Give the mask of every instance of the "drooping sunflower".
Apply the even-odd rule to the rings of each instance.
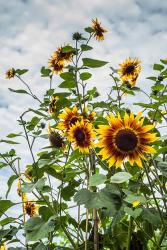
[[[148,152],[148,154],[155,153],[155,149],[148,145],[153,142],[157,139],[157,138],[155,133],[150,133],[149,131],[154,128],[154,125],[143,125],[144,119],[145,118],[141,118],[142,114],[140,111],[135,117],[133,113],[129,115],[126,113],[123,119],[118,113],[118,118],[111,114],[107,118],[109,125],[99,125],[97,132],[99,135],[99,142],[97,146],[101,149],[99,153],[102,157],[102,160],[107,160],[110,166],[115,165],[116,167],[120,167],[124,160],[127,158],[132,166],[135,162],[139,167],[142,167],[142,163],[141,159],[146,159],[144,155]]]
[[[59,115],[59,119],[63,119],[62,120],[57,126],[57,128],[61,130],[68,131],[70,127],[78,121],[80,120],[80,113],[79,115],[78,110],[76,106],[74,106],[72,110],[66,107],[63,113]]]
[[[63,72],[64,66],[64,61],[58,61],[56,57],[55,56],[51,56],[48,62],[49,64],[49,68],[51,68],[54,75],[55,74],[59,74]]]
[[[52,97],[52,98],[49,104],[49,110],[48,110],[50,114],[54,114],[56,110],[56,104],[59,99],[59,97]]]
[[[17,192],[20,197],[21,197],[22,201],[22,202],[26,202],[28,199],[26,194],[21,191],[21,180],[19,179],[17,183]]]
[[[83,120],[79,121],[78,121],[70,127],[69,132],[68,130],[67,138],[73,143],[74,149],[80,149],[78,150],[82,153],[89,153],[89,150],[94,147],[93,140],[95,137],[95,133],[94,133],[92,124]]]
[[[58,48],[54,53],[54,58],[58,59],[57,60],[57,62],[64,62],[64,60],[67,62],[72,60],[72,59],[74,55],[73,51],[65,52],[63,52],[63,48],[62,46]]]
[[[48,129],[49,136],[49,140],[52,147],[57,148],[63,148],[64,150],[65,146],[64,141],[62,137],[59,133],[54,130],[56,129],[51,128],[50,123]]]
[[[14,68],[11,68],[7,70],[5,74],[6,75],[6,79],[10,79],[14,77],[15,76],[15,72]]]
[[[96,20],[92,19],[92,27],[94,31],[93,32],[94,36],[96,39],[96,40],[100,41],[104,40],[104,33],[108,31],[106,30],[102,27],[100,22],[99,22],[97,18],[95,19]]]
[[[24,210],[25,208],[25,213],[29,215],[31,217],[35,216],[38,212],[38,206],[34,203],[29,201],[28,200],[25,204]]]
[[[134,86],[139,74],[141,71],[141,61],[139,59],[135,58],[136,59],[129,58],[127,59],[122,63],[118,65],[121,67],[118,69],[118,72],[122,81],[128,82],[133,86]]]

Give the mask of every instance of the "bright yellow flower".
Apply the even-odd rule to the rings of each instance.
[[[135,201],[133,201],[132,204],[133,207],[137,207],[141,202],[137,200]]]
[[[116,167],[120,167],[124,160],[127,158],[132,166],[135,162],[139,167],[142,167],[142,163],[141,159],[146,159],[143,154],[147,153],[151,154],[156,152],[149,144],[155,141],[157,138],[155,133],[149,133],[149,131],[155,127],[152,125],[143,125],[144,118],[141,119],[142,114],[140,111],[136,117],[132,112],[129,116],[127,112],[122,119],[118,113],[118,118],[111,114],[111,115],[107,117],[109,125],[99,125],[99,129],[97,129],[99,136],[99,143],[97,144],[99,148],[102,148],[98,154],[102,156],[102,160],[107,160],[110,166],[115,165]]]
[[[6,74],[6,79],[10,79],[14,77],[15,76],[15,72],[14,68],[9,69],[7,70],[5,76]]]
[[[80,115],[79,115],[77,107],[75,105],[72,110],[66,107],[63,113],[59,115],[59,119],[63,120],[57,125],[57,127],[58,129],[68,131],[70,129],[71,125],[76,124],[74,123],[77,123],[75,122],[80,120]]]
[[[78,150],[82,153],[89,153],[89,150],[94,147],[93,140],[95,136],[95,133],[94,133],[92,124],[84,121],[85,120],[80,120],[82,121],[78,121],[70,127],[69,131],[67,136],[70,142],[71,141],[73,143],[74,149],[80,149]]]
[[[135,86],[136,81],[140,72],[141,72],[141,61],[139,59],[135,58],[136,59],[129,58],[127,59],[121,64],[119,64],[120,68],[119,67],[118,72],[122,81],[128,82],[128,83],[132,85],[130,86]]]
[[[96,39],[96,40],[100,41],[104,40],[104,33],[108,31],[106,30],[102,27],[100,22],[99,22],[97,18],[95,19],[96,20],[92,19],[92,27],[94,31],[93,30],[94,36]]]

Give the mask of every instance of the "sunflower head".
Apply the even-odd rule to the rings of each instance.
[[[129,116],[126,112],[124,118],[121,118],[118,113],[118,118],[111,114],[111,115],[107,117],[109,124],[107,125],[100,125],[97,131],[99,134],[99,141],[98,145],[101,149],[99,153],[102,157],[103,160],[107,160],[109,166],[116,165],[116,167],[120,167],[124,160],[128,159],[131,165],[135,163],[140,167],[142,167],[142,163],[141,159],[146,159],[144,155],[147,153],[155,153],[155,151],[149,144],[155,141],[157,138],[155,133],[148,132],[155,127],[152,125],[143,125],[144,119],[140,119],[142,114],[141,112],[136,116],[131,112]]]
[[[88,110],[86,107],[82,115],[84,117],[82,118],[91,122],[95,120],[96,115],[97,115],[95,111],[94,113],[94,111],[88,114]]]
[[[25,176],[27,181],[31,181],[33,177],[33,169],[31,165],[28,165],[26,168],[25,172],[24,173]]]
[[[72,110],[66,107],[62,114],[59,115],[59,119],[63,120],[57,125],[57,128],[61,130],[68,131],[72,125],[76,123],[76,122],[80,120],[80,115],[79,115],[77,107],[75,105]]]
[[[50,114],[54,114],[56,110],[56,104],[59,99],[59,97],[55,96],[57,97],[52,97],[52,98],[49,104],[49,109],[48,110]]]
[[[64,61],[68,61],[67,62],[72,60],[72,59],[74,55],[73,51],[65,52],[63,52],[63,48],[62,46],[58,48],[54,53],[54,58],[58,59],[57,60],[57,62],[63,62],[64,64]]]
[[[10,79],[14,77],[15,75],[15,69],[13,68],[11,68],[7,70],[5,74],[6,75],[6,79]]]
[[[93,129],[92,124],[87,122],[83,120],[77,122],[71,126],[68,132],[68,139],[73,143],[74,147],[74,149],[79,149],[80,152],[85,153],[89,153],[89,151],[92,147],[93,149],[93,142],[92,142],[95,136]]]
[[[25,208],[25,213],[31,217],[34,217],[38,212],[38,206],[34,203],[29,201],[28,200],[25,204],[24,210]]]
[[[57,148],[64,148],[65,146],[63,139],[59,133],[54,130],[56,129],[51,128],[50,123],[48,128],[49,136],[49,140],[52,147]]]
[[[56,57],[55,56],[51,56],[51,59],[50,57],[48,64],[49,62],[49,68],[51,68],[54,75],[55,74],[59,74],[63,72],[64,66],[64,61],[58,61]]]
[[[104,33],[108,31],[106,30],[102,27],[100,22],[99,22],[97,18],[96,19],[92,19],[92,27],[94,31],[93,32],[94,36],[96,39],[96,40],[100,41],[104,40]]]
[[[139,59],[135,58],[136,59],[129,58],[127,59],[121,64],[119,64],[120,68],[119,67],[118,72],[122,81],[128,82],[133,86],[135,85],[136,81],[141,70],[141,61]]]
[[[21,189],[21,180],[19,179],[17,183],[17,192],[20,197],[21,197],[22,201],[22,202],[26,202],[28,199],[27,200],[27,195],[22,192]]]

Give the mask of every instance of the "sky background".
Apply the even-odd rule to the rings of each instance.
[[[8,134],[12,132],[20,132],[20,128],[17,125],[17,120],[22,112],[29,107],[37,107],[35,103],[29,96],[12,93],[8,90],[9,87],[17,89],[23,88],[23,84],[16,79],[5,80],[5,74],[6,70],[11,67],[18,68],[27,68],[31,71],[22,77],[29,83],[29,84],[34,93],[41,98],[49,85],[46,78],[40,79],[40,68],[47,65],[48,59],[57,47],[64,44],[72,44],[71,34],[77,31],[83,33],[85,27],[90,26],[92,18],[97,17],[108,31],[103,42],[98,42],[94,39],[91,44],[95,49],[89,53],[90,57],[108,61],[110,63],[103,69],[98,69],[89,84],[89,87],[96,86],[101,94],[110,90],[111,83],[109,66],[115,67],[127,57],[137,57],[141,59],[143,69],[138,82],[139,86],[148,92],[151,85],[150,80],[145,80],[145,77],[152,75],[152,64],[159,61],[159,58],[167,58],[167,1],[163,0],[159,1],[155,0],[91,0],[60,0],[12,0],[10,1],[0,0],[0,104],[0,138],[4,138]],[[0,196],[4,196],[8,175],[12,173],[7,168],[0,171]],[[27,146],[23,144],[17,148],[19,153],[24,158],[23,164],[32,162],[30,158],[27,154]],[[10,148],[4,144],[0,144],[2,152]],[[132,105],[133,98],[127,98],[127,107]],[[57,87],[57,78],[54,78],[53,87]],[[139,95],[139,100],[148,100]],[[10,195],[14,195],[14,188]]]

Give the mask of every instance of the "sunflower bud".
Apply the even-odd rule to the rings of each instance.
[[[51,132],[50,132],[49,136],[49,140],[52,147],[58,148],[62,148],[64,144],[63,139],[59,133],[54,131],[53,131]]]
[[[163,81],[163,76],[161,75],[159,75],[158,78],[159,81]]]
[[[78,41],[82,39],[82,34],[78,32],[76,32],[72,35],[72,39]]]

